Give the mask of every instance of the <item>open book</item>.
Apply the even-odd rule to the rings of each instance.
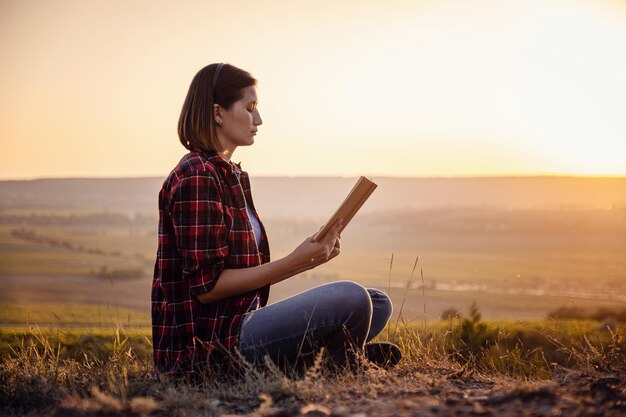
[[[337,210],[324,226],[317,234],[314,238],[314,241],[318,241],[322,239],[325,234],[330,230],[337,220],[343,219],[343,225],[342,229],[344,229],[357,212],[377,187],[377,185],[369,179],[363,176],[361,176],[346,198]]]

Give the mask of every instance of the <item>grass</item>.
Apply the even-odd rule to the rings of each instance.
[[[18,358],[24,355],[28,357],[32,354],[45,356],[53,353],[58,360],[81,361],[88,357],[106,361],[110,359],[111,353],[117,350],[115,343],[119,344],[119,339],[123,338],[127,347],[131,349],[138,359],[149,362],[152,350],[150,339],[151,331],[150,327],[127,329],[121,327],[113,328],[43,328],[36,326],[6,329],[0,328],[0,358]]]
[[[234,385],[222,379],[208,379],[199,385],[161,381],[152,373],[150,329],[100,328],[93,329],[43,328],[2,329],[0,333],[0,411],[8,415],[37,410],[44,416],[51,407],[57,412],[66,408],[109,413],[129,413],[135,415],[148,415],[157,409],[163,415],[217,415],[223,412],[254,412],[263,416],[263,410],[327,401],[330,393],[349,392],[350,388],[367,392],[384,390],[384,379],[406,375],[429,379],[429,369],[444,370],[447,375],[476,374],[513,378],[522,381],[548,379],[565,369],[598,374],[624,372],[626,345],[622,337],[626,329],[622,324],[613,332],[598,330],[597,322],[583,321],[484,322],[475,314],[468,319],[427,323],[415,322],[390,323],[389,326],[398,326],[391,339],[402,348],[404,358],[400,366],[389,372],[366,367],[360,373],[331,376],[315,365],[302,380],[289,380],[274,369],[251,372],[245,380]]]
[[[562,321],[484,322],[479,320],[472,323],[472,318],[468,319],[430,323],[425,327],[422,322],[411,322],[402,327],[396,340],[410,357],[435,363],[442,361],[468,367],[473,370],[498,375],[525,378],[549,378],[560,369],[572,369],[589,371],[596,370],[610,371],[624,366],[626,344],[622,336],[626,331],[626,326],[620,325],[614,331],[599,329],[597,322]],[[622,364],[618,363],[617,358],[622,358]]]

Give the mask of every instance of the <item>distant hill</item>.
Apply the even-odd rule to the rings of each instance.
[[[450,207],[479,207],[524,209],[535,208],[602,208],[626,206],[626,177],[611,178],[561,177],[504,177],[482,178],[405,178],[373,177],[379,187],[363,208],[363,212]],[[130,178],[126,179],[46,179],[15,181],[0,181],[0,209],[61,210],[98,210],[146,212],[155,211],[162,178]],[[253,191],[257,208],[266,217],[282,216],[325,217],[335,209],[355,183],[356,178],[327,177],[252,177]]]

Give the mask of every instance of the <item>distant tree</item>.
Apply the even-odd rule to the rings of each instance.
[[[582,308],[578,307],[560,307],[555,310],[548,313],[547,316],[550,319],[570,319],[579,320],[583,319],[588,318],[588,314]]]
[[[143,269],[139,268],[114,269],[110,270],[107,265],[102,265],[97,272],[92,272],[92,274],[101,279],[118,280],[130,280],[143,278],[145,275]]]
[[[454,308],[448,308],[441,313],[441,319],[444,320],[457,320],[462,318],[462,315],[458,309]]]
[[[612,319],[618,322],[626,322],[626,308],[619,309],[613,308],[600,307],[593,311],[588,310],[578,307],[560,307],[548,313],[546,318],[558,320],[595,320],[600,322],[608,319]]]
[[[461,345],[459,348],[459,353],[464,362],[475,362],[479,360],[483,357],[486,350],[495,340],[495,335],[482,320],[482,316],[475,300],[470,307],[469,317],[463,320],[460,327],[460,336]]]

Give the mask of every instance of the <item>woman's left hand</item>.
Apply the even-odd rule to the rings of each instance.
[[[316,242],[313,235],[309,237],[294,250],[290,255],[295,261],[297,268],[300,272],[313,268],[327,262],[337,256],[338,256],[341,250],[340,239],[340,232],[342,228],[342,222],[340,219],[325,236],[322,240]]]

